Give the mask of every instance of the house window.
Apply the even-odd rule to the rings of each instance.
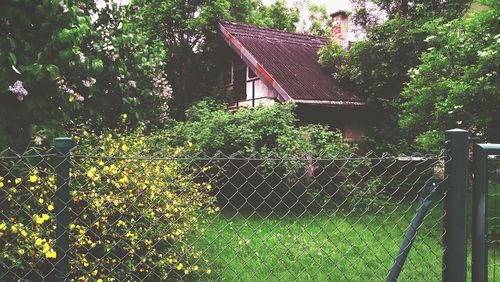
[[[251,80],[257,78],[257,76],[253,70],[251,68],[247,67],[247,80]]]
[[[225,61],[223,66],[222,73],[222,85],[232,85],[233,83],[233,65],[232,60],[227,60],[229,61]]]

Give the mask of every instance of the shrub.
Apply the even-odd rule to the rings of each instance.
[[[342,142],[341,134],[323,125],[312,125],[298,126],[293,104],[276,104],[272,106],[260,107],[229,112],[224,106],[211,101],[204,100],[193,106],[187,113],[187,120],[178,124],[171,130],[164,131],[160,143],[175,144],[181,147],[191,143],[196,150],[209,157],[220,154],[245,159],[213,163],[221,169],[206,172],[214,174],[208,178],[216,179],[220,190],[214,191],[218,197],[218,204],[222,207],[232,207],[239,210],[246,208],[277,211],[281,209],[286,212],[296,209],[301,213],[304,209],[310,207],[313,201],[319,200],[319,196],[308,195],[314,190],[308,188],[318,177],[315,166],[323,166],[315,158],[337,158],[351,155],[356,148],[352,145]],[[251,161],[245,160],[250,157]]]
[[[118,280],[128,279],[149,280],[173,278],[182,279],[209,272],[202,257],[202,252],[193,248],[188,242],[189,236],[201,233],[199,225],[206,215],[217,211],[212,204],[213,200],[207,193],[212,188],[209,184],[194,180],[193,171],[188,170],[180,160],[169,158],[156,159],[152,157],[149,137],[143,136],[141,130],[130,132],[99,135],[82,131],[78,147],[73,151],[71,175],[70,230],[70,249],[71,277],[80,280],[94,280],[108,277]],[[54,249],[55,222],[54,205],[55,175],[50,163],[37,161],[33,163],[3,164],[11,171],[1,179],[0,198],[3,208],[0,224],[0,244],[3,250],[0,262],[1,273],[36,280],[51,278],[51,267],[59,256]],[[188,149],[164,147],[163,156],[174,156]],[[35,270],[28,273],[29,268]]]

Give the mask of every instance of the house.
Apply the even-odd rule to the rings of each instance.
[[[220,22],[218,26],[222,41],[220,51],[221,68],[217,84],[221,88],[230,92],[230,108],[235,109],[241,107],[255,107],[259,105],[268,105],[278,102],[291,102],[297,104],[297,116],[302,123],[319,123],[328,124],[343,131],[345,141],[361,142],[364,129],[362,120],[366,117],[365,101],[353,93],[341,87],[328,71],[322,69],[318,61],[319,57],[318,52],[328,39],[322,37],[227,22]],[[334,19],[332,30],[336,39],[344,48],[348,48],[349,44],[347,40],[347,15],[344,11],[332,14]]]

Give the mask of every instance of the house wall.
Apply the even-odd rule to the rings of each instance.
[[[322,124],[330,126],[333,129],[337,129],[341,131],[343,136],[343,140],[347,142],[359,143],[363,141],[363,137],[367,129],[366,121],[368,120],[368,110],[364,108],[345,108],[316,105],[308,105],[302,104],[297,106],[296,113],[300,124],[306,125],[307,124]]]

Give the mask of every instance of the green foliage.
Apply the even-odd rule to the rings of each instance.
[[[142,122],[161,121],[158,114],[168,112],[164,105],[167,97],[161,96],[169,86],[160,80],[165,79],[161,68],[166,54],[156,42],[149,42],[148,38],[142,34],[136,34],[136,28],[128,22],[123,9],[113,5],[97,12],[98,21],[91,21],[91,11],[96,11],[94,1],[9,1],[0,3],[0,37],[7,39],[0,42],[0,146],[14,146],[21,149],[31,137],[39,143],[48,140],[82,121],[92,120],[93,126],[108,127],[116,126],[120,114],[128,113],[134,123]]]
[[[370,148],[381,150],[388,150],[387,144],[399,144],[401,137],[398,128],[399,95],[408,79],[407,70],[418,65],[419,61],[418,56],[427,48],[427,44],[424,40],[427,34],[418,21],[396,18],[387,21],[383,24],[374,28],[368,35],[366,40],[354,44],[344,57],[343,64],[337,67],[337,71],[333,74],[335,78],[359,95],[366,98],[374,114],[378,116],[377,120],[372,121],[367,124],[370,129],[366,144]],[[396,146],[390,150],[400,147]],[[343,54],[341,50],[338,54]]]
[[[309,18],[308,19],[309,27],[306,33],[314,35],[323,36],[329,38],[331,37],[332,19],[329,14],[328,14],[324,5],[311,4],[308,5]]]
[[[445,16],[444,17],[451,19],[461,16],[472,0],[446,0],[442,1],[438,0],[406,0],[402,1],[394,0],[377,0],[373,1],[363,0],[353,0],[356,13],[361,10],[361,16],[367,16],[363,14],[369,11],[365,7],[375,4],[378,8],[378,9],[386,14],[391,18],[409,18],[418,19]]]
[[[178,124],[170,138],[174,138],[176,143],[180,145],[190,142],[200,150],[208,154],[213,154],[219,151],[228,154],[239,152],[247,154],[256,153],[266,156],[270,154],[277,156],[301,156],[306,153],[315,156],[323,153],[332,155],[339,154],[348,154],[352,150],[350,146],[342,142],[340,133],[328,130],[325,126],[318,125],[296,126],[297,121],[293,112],[294,107],[290,104],[280,104],[252,109],[242,109],[230,113],[225,107],[213,102],[205,100],[194,105],[187,113],[187,120]]]
[[[432,31],[426,27],[426,23],[438,18],[444,23],[454,18],[461,16],[468,5],[469,1],[402,1],[383,0],[375,2],[378,8],[387,14],[388,20],[383,23],[370,29],[365,40],[358,42],[348,51],[343,64],[335,69],[334,76],[346,87],[367,99],[373,113],[378,117],[376,121],[372,121],[367,124],[370,129],[367,133],[366,146],[372,149],[383,151],[387,150],[400,151],[407,147],[407,141],[399,127],[401,95],[406,83],[411,79],[408,73],[410,69],[417,67],[421,62],[421,54],[429,49],[429,43],[425,40]],[[362,10],[360,15],[368,25],[374,21],[368,11]],[[365,1],[358,1],[358,7],[367,7]]]
[[[411,79],[403,92],[404,101],[400,123],[402,129],[406,131],[410,139],[417,141],[417,145],[422,148],[431,147],[436,151],[442,144],[442,135],[435,132],[455,127],[465,128],[475,135],[480,136],[491,142],[500,142],[500,134],[497,129],[500,122],[500,80],[498,72],[500,68],[500,46],[499,42],[500,26],[498,19],[500,15],[500,9],[491,9],[476,14],[469,18],[456,20],[448,23],[443,23],[438,20],[428,23],[425,27],[430,34],[426,39],[430,46],[421,57],[422,64],[409,71]]]
[[[170,130],[163,131],[158,137],[159,143],[164,142],[186,147],[192,146],[194,150],[208,156],[216,156],[220,153],[233,156],[250,157],[249,161],[235,160],[216,162],[219,167],[214,171],[209,171],[212,179],[217,179],[219,185],[218,202],[220,207],[230,208],[232,206],[244,209],[244,205],[260,206],[261,208],[272,207],[274,212],[288,212],[293,205],[292,211],[299,213],[305,209],[313,209],[322,204],[329,195],[322,192],[321,187],[310,187],[321,170],[316,171],[316,166],[320,165],[314,158],[342,157],[353,154],[355,147],[342,142],[341,134],[320,125],[297,126],[292,104],[278,104],[271,106],[237,110],[231,113],[223,106],[212,101],[205,100],[194,105],[187,113],[187,121],[179,123]],[[254,195],[247,200],[235,195],[234,187],[238,187],[238,195]],[[334,175],[340,168],[333,166],[329,172]],[[354,167],[347,165],[345,175],[349,174],[348,170]],[[246,183],[238,183],[242,179],[246,179]],[[243,177],[231,177],[236,174]],[[262,205],[264,197],[266,205]]]
[[[327,69],[332,72],[336,73],[340,67],[345,61],[347,56],[347,52],[343,49],[341,45],[330,38],[329,38],[326,45],[322,47],[319,51],[319,62],[323,68]]]

